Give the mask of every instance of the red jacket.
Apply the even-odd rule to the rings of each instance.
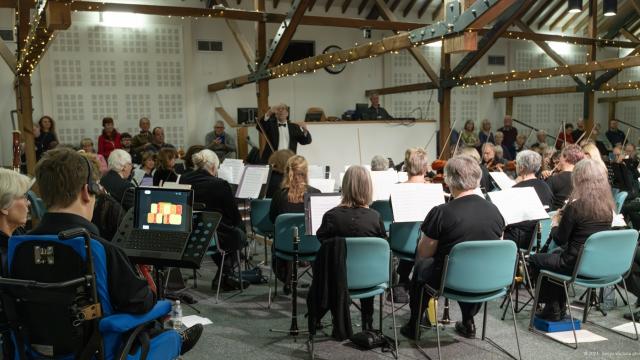
[[[107,161],[109,156],[113,150],[122,148],[121,141],[121,136],[114,128],[114,135],[113,140],[109,140],[105,138],[104,134],[100,135],[98,139],[98,154],[102,155]]]
[[[561,132],[559,135],[555,145],[556,149],[560,150],[565,142],[565,136],[566,136],[566,143],[569,144],[573,144],[574,140],[571,133],[566,133],[566,135],[565,134],[565,132]]]

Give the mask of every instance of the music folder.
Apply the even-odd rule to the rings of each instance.
[[[489,192],[488,195],[491,201],[498,209],[504,218],[506,225],[517,223],[524,221],[546,219],[550,217],[545,210],[534,188],[532,187],[513,187],[509,189],[498,191]]]
[[[407,183],[393,185],[391,191],[391,203],[394,222],[420,222],[424,220],[431,209],[434,207],[444,203],[445,197],[442,184]]]
[[[305,235],[316,235],[317,230],[321,226],[323,217],[326,212],[339,205],[341,201],[341,195],[338,193],[316,193],[314,194],[306,193],[304,197],[305,219]]]
[[[264,197],[271,172],[270,171],[271,169],[269,165],[245,165],[235,196],[237,199],[258,199]]]
[[[489,173],[491,177],[501,190],[505,190],[510,188],[514,186],[516,183],[515,181],[511,179],[508,175],[503,172],[491,172]]]

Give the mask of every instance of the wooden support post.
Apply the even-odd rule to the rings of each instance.
[[[507,97],[506,100],[506,104],[505,115],[513,115],[513,97]]]
[[[608,117],[607,119],[608,123],[613,119],[617,118],[616,117],[616,104],[618,103],[611,101],[613,102],[609,102],[608,111]]]
[[[268,99],[269,95],[269,84],[267,79],[256,82],[256,90],[258,113],[258,120],[264,117],[264,114],[269,110],[269,103]],[[256,48],[256,60],[261,63],[264,59],[267,53],[267,47],[266,22],[257,22],[257,35],[256,39],[257,43]],[[260,134],[259,138],[260,154],[262,154],[267,145],[264,135]],[[264,12],[265,10],[265,0],[255,0],[256,6],[256,10]]]
[[[440,151],[443,159],[447,159],[450,157],[449,134],[451,130],[451,121],[450,117],[451,113],[451,96],[452,88],[441,86],[439,89],[439,95],[438,99],[439,103],[439,137]],[[444,48],[441,51],[441,79],[448,79],[451,75],[451,55],[444,52]]]
[[[25,144],[25,152],[27,164],[27,171],[29,175],[34,175],[36,161],[34,136],[33,131],[33,113],[31,87],[31,79],[29,73],[16,76],[15,85],[16,102],[18,113],[19,124],[22,135],[22,139]],[[30,27],[30,10],[32,2],[29,0],[19,0],[18,5],[18,52],[19,54],[26,45]]]
[[[585,124],[585,132],[590,133],[595,124],[594,125],[595,107],[595,94],[593,86],[595,85],[596,76],[596,72],[592,71],[587,76],[587,89],[585,90],[584,97],[583,117]],[[597,38],[598,34],[597,27],[598,20],[597,13],[597,0],[589,0],[590,12],[589,17],[590,15],[588,30],[589,37],[593,38]],[[596,54],[597,48],[595,44],[593,44],[588,47],[587,61],[591,62],[596,61]]]

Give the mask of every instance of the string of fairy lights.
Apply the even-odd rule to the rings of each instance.
[[[328,66],[334,66],[344,63],[353,63],[361,60],[374,58],[384,54],[399,54],[400,50],[424,46],[435,40],[412,43],[410,33],[402,33],[379,41],[362,44],[355,43],[353,48],[313,57],[285,64],[280,64],[269,69],[269,78],[280,78],[313,72]],[[591,71],[595,71],[600,61],[585,62],[586,67],[594,66],[594,70],[580,73],[572,73],[568,71],[570,65],[558,66],[549,68],[517,72],[513,70],[505,74],[493,74],[477,77],[467,77],[462,76],[452,79],[457,86],[464,88],[472,86],[478,86],[482,87],[500,83],[507,83],[511,81],[521,81],[526,82],[535,79],[545,78],[550,81],[553,77],[573,76],[586,76],[587,86],[592,83]],[[54,39],[55,32],[47,30],[44,11],[36,13],[30,23],[30,31],[25,40],[26,46],[21,49],[16,68],[19,76],[31,76],[50,42]],[[620,51],[623,46],[627,47],[638,44],[601,38],[595,39],[568,37],[561,35],[557,40],[566,39],[561,43],[577,46],[589,46],[588,41],[600,46],[617,47]],[[214,9],[190,10],[194,13],[187,16],[173,14],[163,15],[169,18],[194,19],[224,17],[224,10],[234,11],[217,5]],[[536,42],[544,41],[539,39],[540,34],[533,34],[529,36],[523,33],[507,31],[505,38]],[[89,5],[87,9],[93,11],[106,11],[108,3]],[[623,90],[640,89],[640,82],[629,82],[623,86]],[[601,88],[606,88],[605,93],[621,90],[608,83]],[[624,60],[616,70],[639,65],[625,65]],[[76,0],[68,0],[63,4],[70,7]],[[633,54],[623,59],[631,58],[637,59],[638,54]],[[434,41],[444,41],[444,36]],[[548,74],[544,76],[539,76],[544,72]],[[20,14],[16,10],[16,18]],[[477,78],[485,80],[473,81]]]

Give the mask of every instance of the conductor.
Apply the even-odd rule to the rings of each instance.
[[[288,149],[296,153],[298,144],[305,145],[310,144],[312,140],[311,136],[304,122],[298,123],[293,123],[289,121],[289,107],[282,103],[270,108],[265,114],[264,118],[258,123],[257,128],[259,132],[264,131],[264,135],[267,137],[268,143],[263,152],[261,158],[262,162],[266,164],[269,157],[273,151]]]

